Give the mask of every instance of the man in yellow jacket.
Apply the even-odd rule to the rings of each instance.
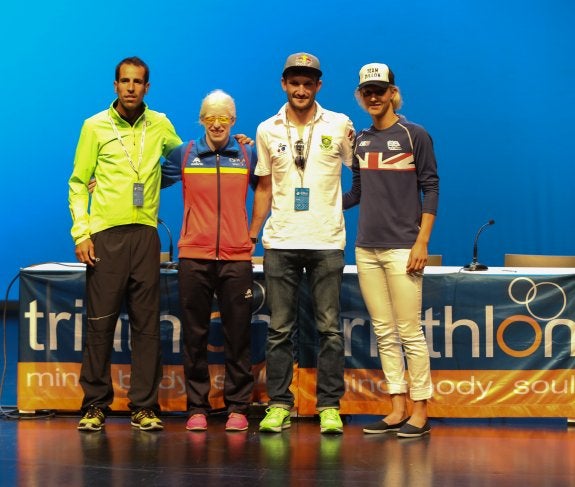
[[[133,57],[122,60],[116,67],[114,86],[117,98],[109,108],[87,119],[83,124],[75,156],[73,172],[69,181],[69,202],[73,223],[71,232],[76,246],[75,252],[78,260],[86,264],[87,328],[80,379],[83,391],[82,416],[77,429],[91,431],[102,429],[114,395],[111,374],[111,355],[116,325],[124,300],[129,314],[132,349],[132,370],[128,395],[132,425],[143,430],[161,430],[163,426],[159,417],[158,390],[162,375],[159,317],[159,263],[160,245],[157,230],[161,175],[160,158],[182,143],[169,119],[163,114],[149,109],[143,100],[149,88],[149,68],[140,58]],[[88,183],[94,176],[98,182],[90,199]]]

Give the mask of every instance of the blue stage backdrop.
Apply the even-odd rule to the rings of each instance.
[[[295,5],[259,0],[142,1],[128,6],[107,0],[96,3],[69,0],[5,2],[0,18],[2,115],[0,125],[3,176],[0,180],[0,287],[3,293],[20,268],[40,262],[74,260],[67,196],[67,182],[82,121],[112,102],[114,65],[125,56],[139,55],[151,66],[151,87],[147,100],[151,107],[168,114],[184,140],[200,134],[197,116],[201,99],[212,89],[222,88],[236,98],[239,119],[234,130],[254,136],[257,124],[274,113],[286,99],[279,83],[285,56],[300,49],[316,53],[322,62],[324,85],[317,99],[326,107],[349,114],[358,129],[369,125],[369,119],[357,105],[353,95],[359,68],[368,61],[388,62],[394,71],[405,100],[403,114],[426,127],[434,139],[441,177],[440,212],[429,251],[442,254],[446,265],[464,265],[470,261],[475,232],[490,218],[497,222],[481,236],[479,260],[489,265],[502,265],[504,252],[574,254],[571,228],[575,166],[571,160],[575,74],[573,57],[575,5],[571,0],[527,0],[454,2],[450,0],[398,2],[385,0],[367,5],[338,0]],[[180,189],[172,188],[162,196],[161,215],[176,238],[181,220]],[[353,263],[357,213],[355,208],[346,215],[348,232],[347,263]],[[164,248],[168,247],[166,231],[160,230]],[[344,187],[351,183],[350,173],[345,173]],[[17,286],[10,292],[10,299],[17,299]]]

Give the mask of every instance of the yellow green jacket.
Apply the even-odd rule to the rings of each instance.
[[[166,156],[176,147],[182,143],[173,126],[165,114],[150,110],[146,106],[144,112],[132,126],[120,117],[113,104],[109,108],[87,119],[83,124],[75,155],[73,171],[69,181],[69,205],[73,222],[71,233],[76,245],[90,237],[95,233],[115,226],[138,223],[156,227],[159,209],[161,173],[160,158]],[[133,185],[137,182],[144,183],[144,204],[140,208],[133,205]],[[87,185],[92,176],[96,178],[97,184],[90,201]],[[144,122],[146,126],[143,153],[141,163],[137,168],[140,156],[142,135]],[[119,142],[110,119],[111,117],[122,139],[124,147]],[[124,148],[131,154],[131,165]]]

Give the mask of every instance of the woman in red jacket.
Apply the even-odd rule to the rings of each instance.
[[[228,412],[227,431],[239,431],[248,429],[246,413],[251,401],[253,385],[250,344],[253,284],[251,256],[254,244],[249,236],[246,197],[249,186],[255,184],[253,170],[256,164],[255,151],[230,137],[230,131],[236,120],[235,101],[225,92],[216,89],[201,102],[200,121],[206,132],[202,138],[182,144],[169,155],[162,168],[162,187],[182,180],[184,196],[184,214],[179,244],[179,286],[184,352],[183,358],[189,418],[185,428],[194,431],[207,430],[207,415],[210,410],[209,394],[211,385],[208,361],[208,339],[214,294],[217,298],[223,328],[225,364],[224,401]]]

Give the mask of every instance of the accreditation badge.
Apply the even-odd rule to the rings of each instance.
[[[310,189],[301,187],[299,188],[295,188],[294,209],[296,211],[309,211],[309,201]]]
[[[144,185],[145,184],[137,182],[133,184],[133,205],[136,207],[143,207],[144,205]]]

